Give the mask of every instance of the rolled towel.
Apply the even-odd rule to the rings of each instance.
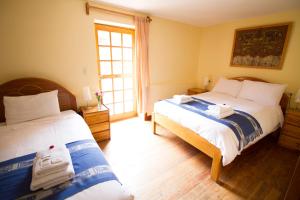
[[[193,101],[192,97],[187,95],[174,95],[173,98],[174,102],[178,104],[186,103],[192,101]]]
[[[212,105],[208,106],[208,110],[209,110],[215,113],[221,114],[225,112],[229,112],[234,110],[233,109],[230,105],[222,104],[215,104],[217,105]]]
[[[234,110],[227,111],[222,113],[215,112],[211,110],[207,110],[206,113],[219,119],[222,119],[227,117],[233,114],[234,114]]]
[[[60,146],[62,147],[55,147],[49,150],[41,151],[42,152],[37,152],[35,160],[36,160],[36,164],[34,172],[36,176],[43,176],[58,172],[65,168],[70,164],[69,159],[70,155],[69,150],[64,146]]]

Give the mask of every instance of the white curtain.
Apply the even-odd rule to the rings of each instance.
[[[135,27],[136,49],[136,64],[137,86],[137,104],[138,112],[140,113],[144,113],[149,112],[148,107],[149,109],[149,102],[150,84],[148,56],[149,36],[149,23],[147,18],[145,17],[140,17],[136,16],[134,22],[135,20]]]

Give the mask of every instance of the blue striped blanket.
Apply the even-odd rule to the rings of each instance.
[[[75,177],[70,181],[47,190],[39,190],[34,192],[30,191],[30,186],[32,174],[32,163],[35,156],[35,153],[19,157],[9,160],[0,163],[0,199],[64,199],[97,184],[111,180],[118,180],[105,159],[102,152],[98,147],[98,144],[93,140],[82,140],[66,144],[67,148],[69,149],[75,173]]]
[[[239,151],[243,149],[248,143],[252,141],[257,137],[262,134],[262,130],[259,123],[258,122],[254,117],[247,113],[242,111],[236,110],[234,110],[234,114],[222,119],[219,119],[206,113],[207,110],[209,105],[215,105],[213,103],[193,97],[193,101],[186,103],[182,104],[178,104],[174,103],[171,99],[163,100],[169,103],[173,104],[182,108],[198,114],[205,117],[215,121],[223,124],[230,128],[233,131],[237,138],[239,142]]]

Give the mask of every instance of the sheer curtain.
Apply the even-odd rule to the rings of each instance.
[[[145,113],[148,111],[149,105],[150,81],[149,72],[148,54],[149,38],[149,22],[147,18],[148,17],[143,17],[135,16],[135,26],[136,48],[136,66],[137,88],[137,109],[138,113]]]

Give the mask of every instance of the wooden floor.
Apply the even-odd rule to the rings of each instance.
[[[223,168],[220,179],[221,183],[217,184],[210,179],[210,173],[211,159],[171,133],[158,126],[158,131],[159,135],[153,135],[151,132],[150,122],[145,122],[139,118],[134,118],[117,122],[111,124],[111,141],[101,142],[100,145],[113,169],[123,184],[125,184],[134,195],[136,200],[159,200],[161,199],[166,200],[185,199],[189,200],[200,199],[283,199],[284,193],[285,192],[297,159],[298,153],[278,146],[275,141],[271,138],[262,141],[254,147],[242,155],[237,157],[233,163]]]

